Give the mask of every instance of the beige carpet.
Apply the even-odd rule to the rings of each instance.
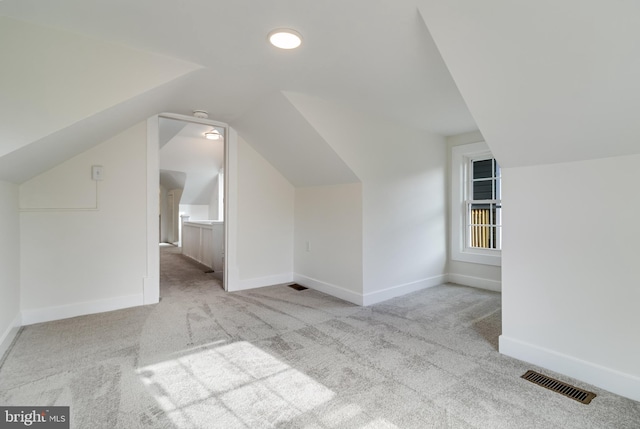
[[[283,285],[239,293],[225,293],[213,275],[179,255],[174,248],[162,248],[161,303],[154,305],[24,327],[0,369],[0,405],[70,405],[73,428],[478,428],[640,428],[640,404],[547,371],[543,372],[599,394],[590,405],[584,405],[520,379],[521,375],[533,366],[497,354],[497,339],[500,332],[500,294],[452,285],[439,286],[364,309],[311,290],[296,291]]]

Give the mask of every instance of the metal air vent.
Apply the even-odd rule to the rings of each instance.
[[[568,397],[584,404],[589,404],[592,399],[596,397],[596,394],[576,387],[555,379],[530,370],[520,377],[538,385]]]

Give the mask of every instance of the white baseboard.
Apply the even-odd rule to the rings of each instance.
[[[79,316],[84,315],[116,310],[131,307],[143,305],[144,299],[143,294],[132,295],[88,302],[83,302],[60,306],[34,309],[27,309],[22,311],[22,324],[27,325]]]
[[[448,275],[444,274],[404,284],[394,286],[380,291],[364,294],[363,299],[363,305],[366,306],[371,305],[414,292],[439,285],[448,282]]]
[[[294,273],[294,281],[302,285],[319,291],[361,306],[366,306],[371,305],[413,292],[442,284],[447,282],[447,275],[441,275],[395,286],[382,290],[363,295],[359,293],[351,291],[336,285],[331,284],[299,274]]]
[[[15,318],[7,328],[0,338],[0,363],[4,355],[11,345],[17,334],[20,328],[21,324],[21,315],[19,311]]]
[[[449,277],[449,282],[461,285],[479,288],[497,292],[501,292],[501,281],[492,280],[478,277],[450,273],[448,277]]]
[[[339,286],[328,283],[309,277],[294,272],[294,281],[304,286],[327,294],[346,301],[362,306],[363,304],[363,298],[362,294],[348,290]]]
[[[502,335],[499,338],[499,351],[503,354],[565,375],[601,388],[636,401],[640,401],[640,377],[625,373],[551,350]]]
[[[228,285],[230,291],[238,291],[252,289],[261,287],[293,282],[293,273],[285,273],[281,274],[249,279],[237,280],[234,285]]]

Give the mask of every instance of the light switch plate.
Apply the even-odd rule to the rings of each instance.
[[[103,180],[103,167],[98,165],[94,165],[91,170],[92,174],[92,180],[99,181]]]

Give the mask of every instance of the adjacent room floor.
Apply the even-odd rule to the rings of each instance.
[[[639,403],[498,354],[497,341],[500,331],[500,294],[454,285],[439,286],[369,307],[359,307],[312,290],[297,291],[284,285],[236,293],[224,293],[217,279],[179,254],[179,248],[162,247],[161,297],[159,304],[23,327],[0,368],[0,405],[71,405],[72,427],[79,428],[440,428],[640,428]],[[527,369],[535,369],[598,394],[587,406],[519,378]]]

